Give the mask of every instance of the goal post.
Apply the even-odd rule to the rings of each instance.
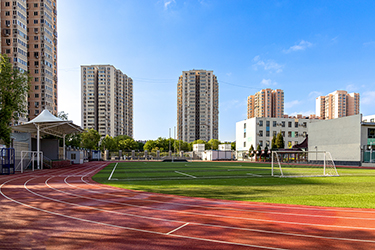
[[[334,176],[339,176],[334,162],[330,153],[326,151],[272,151],[271,172],[271,176],[282,177],[311,177]]]

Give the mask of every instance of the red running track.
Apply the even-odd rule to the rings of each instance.
[[[0,176],[0,249],[216,249],[375,249],[375,210],[300,206],[217,200],[150,193],[115,188],[99,184],[91,180],[91,176],[107,165],[107,163],[97,162],[51,170],[43,170],[8,176]]]

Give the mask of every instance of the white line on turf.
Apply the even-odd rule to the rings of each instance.
[[[190,223],[184,223],[186,224],[182,225],[179,227],[165,234],[167,234],[168,235],[184,227]]]
[[[184,173],[177,171],[174,172],[187,176],[194,178],[198,178],[196,177],[195,176]]]
[[[111,180],[111,178],[118,164],[117,162],[113,169],[108,179],[109,180]]]
[[[249,175],[257,177],[264,177],[261,175],[254,174],[250,173],[247,173],[247,175]]]

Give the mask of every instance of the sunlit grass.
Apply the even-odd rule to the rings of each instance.
[[[285,178],[271,177],[270,165],[239,162],[231,162],[227,163],[217,162],[170,163],[154,162],[130,162],[126,163],[119,163],[110,181],[108,179],[115,165],[111,164],[93,177],[95,181],[113,186],[129,189],[140,190],[149,192],[171,194],[186,196],[231,200],[253,201],[289,204],[342,207],[375,208],[375,170],[369,169],[355,169],[343,168],[337,169],[341,177],[321,177]]]

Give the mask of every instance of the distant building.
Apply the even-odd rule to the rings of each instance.
[[[114,137],[120,135],[127,135],[133,138],[133,83],[132,79],[111,65],[90,65],[86,66],[81,66],[81,125],[84,129],[88,129],[92,128],[96,130],[103,136],[108,135]]]
[[[37,116],[45,109],[49,110],[52,114],[57,115],[58,109],[58,88],[57,65],[57,11],[56,0],[49,0],[45,1],[35,0],[14,0],[12,1],[0,1],[1,5],[0,21],[1,23],[1,53],[8,56],[13,66],[23,72],[28,72],[31,78],[29,97],[25,96],[25,100],[28,104],[28,115],[29,121]],[[20,119],[21,123],[27,121],[26,115]]]
[[[360,98],[359,93],[347,93],[347,91],[342,90],[338,90],[331,93],[326,96],[319,96],[316,100],[316,115],[321,119],[325,120],[326,119],[332,119],[349,116],[359,114],[360,110]]]
[[[236,146],[237,156],[240,160],[246,152],[247,154],[252,144],[255,150],[259,144],[262,150],[267,146],[270,150],[273,136],[276,136],[279,132],[283,135],[285,147],[286,149],[294,145],[302,143],[306,138],[308,131],[309,119],[303,118],[300,119],[296,118],[261,118],[256,117],[245,120],[236,123]]]
[[[271,117],[280,118],[284,117],[284,94],[283,90],[278,89],[274,90],[267,88],[269,89],[264,89],[258,92],[254,95],[250,95],[248,98],[247,118],[249,119],[255,117]]]
[[[217,78],[213,73],[213,71],[199,70],[191,70],[189,71],[183,71],[181,76],[179,78],[177,90],[177,136],[178,140],[182,140],[189,143],[199,139],[206,141],[213,139],[218,139],[219,102],[219,88]]]

